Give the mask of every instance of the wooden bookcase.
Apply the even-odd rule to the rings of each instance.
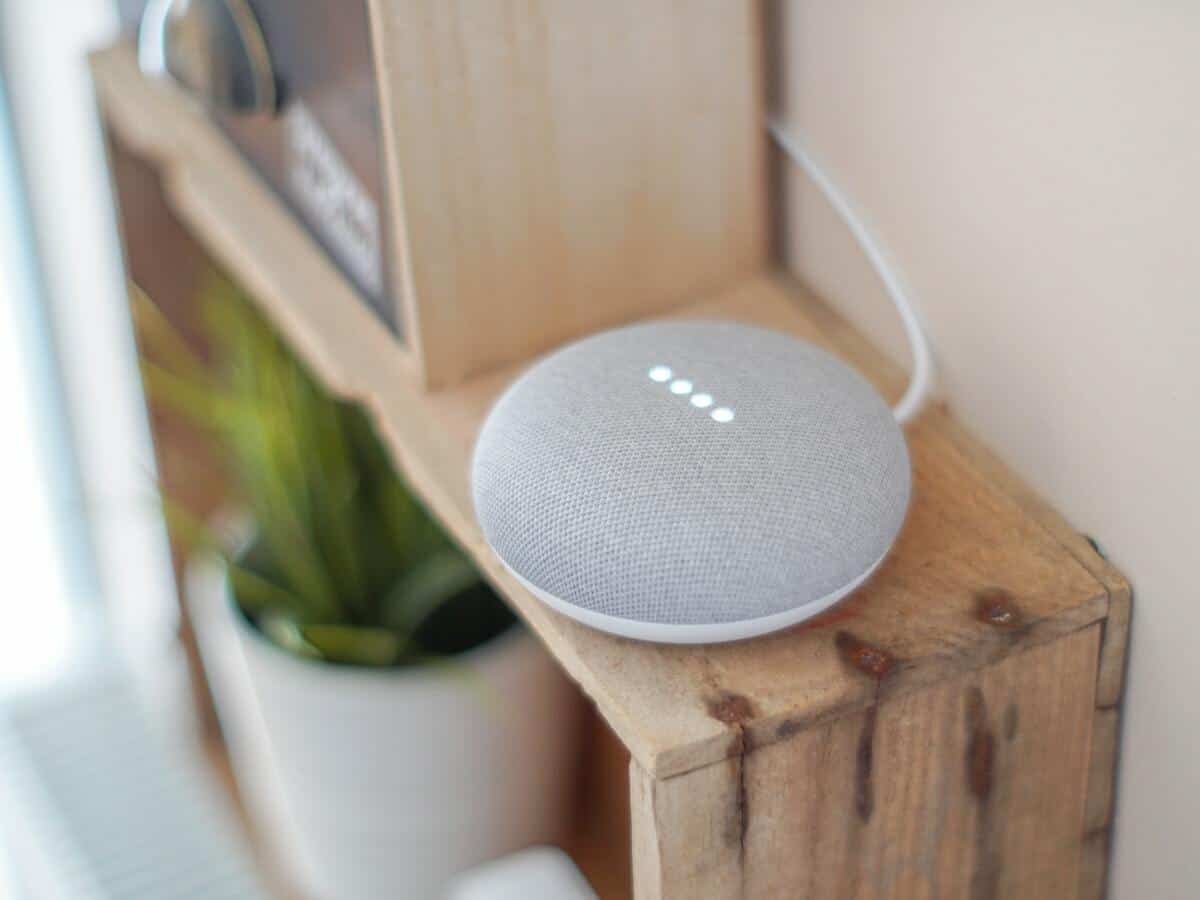
[[[705,647],[658,646],[601,635],[552,612],[510,578],[483,542],[472,513],[466,473],[474,435],[491,402],[528,362],[504,365],[432,393],[341,275],[195,106],[168,86],[141,78],[128,47],[115,47],[92,58],[98,96],[111,139],[156,165],[173,209],[194,235],[254,295],[307,362],[332,388],[366,403],[414,486],[587,695],[630,756],[628,783],[634,894],[642,898],[827,897],[1099,897],[1105,882],[1122,679],[1130,608],[1129,586],[1088,542],[1026,488],[940,406],[931,407],[907,430],[916,475],[913,509],[895,551],[872,581],[841,606],[806,625],[751,642]],[[727,286],[699,292],[664,314],[733,318],[783,330],[824,345],[853,363],[889,397],[900,393],[904,375],[819,301],[779,273],[763,268]],[[598,839],[588,868],[619,867],[631,848]]]

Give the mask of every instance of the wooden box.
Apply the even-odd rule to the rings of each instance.
[[[1028,490],[937,405],[907,429],[915,473],[915,500],[898,546],[873,580],[843,605],[804,626],[744,643],[704,647],[660,646],[629,641],[590,630],[547,609],[508,575],[483,542],[472,512],[467,477],[471,442],[490,404],[528,361],[497,368],[439,392],[424,391],[386,329],[353,301],[353,290],[202,114],[168,88],[142,80],[126,47],[97,54],[92,66],[111,139],[156,164],[177,215],[259,301],[318,374],[337,390],[365,400],[414,486],[592,701],[630,757],[628,794],[632,849],[613,818],[604,818],[581,861],[597,883],[632,855],[633,893],[639,898],[841,897],[1096,897],[1102,894],[1107,858],[1119,703],[1130,606],[1129,587],[1090,544]],[[826,307],[784,277],[762,268],[733,282],[709,273],[670,315],[732,318],[795,333],[841,354],[892,398],[903,388],[904,376]],[[593,312],[560,321],[531,337],[516,326],[544,303],[558,315],[552,285],[495,258],[478,271],[507,274],[537,296],[491,312],[458,301],[454,281],[430,288],[449,332],[510,328],[512,336],[469,356],[457,376],[484,362],[525,354],[572,331],[600,324]],[[600,231],[596,258],[620,256]],[[648,276],[636,267],[613,277],[631,285]],[[436,243],[423,251],[432,266],[450,251]],[[559,247],[550,228],[529,249]],[[425,202],[463,189],[442,183]],[[656,224],[638,239],[653,244]],[[633,306],[606,315],[633,315]]]
[[[251,16],[283,98],[279,109],[247,115],[213,110],[210,115],[357,283],[369,305],[393,328],[405,361],[429,387],[445,386],[502,363],[524,359],[567,338],[680,304],[698,292],[728,285],[762,267],[766,245],[757,4],[708,0],[681,5],[670,0],[452,0],[256,0]],[[203,68],[209,60],[204,43],[179,37],[173,45]],[[136,2],[125,16],[130,27],[140,16]]]
[[[445,386],[503,363],[520,360],[571,337],[684,303],[697,293],[729,285],[761,268],[766,255],[764,162],[757,3],[706,0],[681,5],[670,0],[540,1],[526,4],[507,0],[370,0],[397,259],[402,260],[404,314],[415,360],[428,385]]]

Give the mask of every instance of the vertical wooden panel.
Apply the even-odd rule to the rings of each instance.
[[[736,758],[660,782],[633,767],[635,884],[641,897],[697,897],[1010,898],[1076,896],[1083,850],[1093,705],[1100,627],[1092,626],[1053,642],[1016,654],[977,672],[967,673],[915,693],[888,698],[864,710],[806,730]]]
[[[767,254],[758,2],[719,0],[605,0],[370,0],[392,197],[396,202],[397,255],[405,259],[412,332],[430,384],[448,384],[482,369],[524,358],[568,337],[681,303],[697,292],[722,286],[762,268]]]
[[[743,759],[735,758],[665,780],[654,779],[634,760],[630,769],[634,896],[639,900],[703,897],[707,900],[734,900],[743,896],[742,796],[740,774]]]
[[[630,863],[630,799],[629,784],[630,754],[594,710],[589,710],[586,744],[581,762],[581,784],[575,808],[575,831],[566,848],[601,900],[627,900],[632,894]]]

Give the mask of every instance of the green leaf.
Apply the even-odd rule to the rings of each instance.
[[[128,284],[131,308],[138,333],[148,348],[165,359],[170,359],[174,364],[187,370],[187,377],[195,381],[208,383],[214,389],[218,386],[206,363],[143,290],[131,280]]]
[[[329,661],[367,666],[387,666],[397,662],[404,647],[404,642],[394,632],[381,628],[346,625],[325,625],[315,624],[301,627],[300,631],[306,643],[317,650],[321,657]]]
[[[232,427],[236,427],[238,416],[250,414],[249,408],[240,408],[236,401],[217,392],[205,385],[185,378],[149,360],[141,359],[140,366],[143,383],[148,394],[152,399],[219,437],[224,437]]]
[[[271,580],[236,562],[229,562],[226,568],[235,601],[249,615],[260,615],[269,610],[295,610],[303,608],[303,602],[291,592],[283,588]]]
[[[383,624],[410,635],[442,604],[477,584],[480,580],[479,573],[460,551],[448,550],[435,555],[415,566],[399,578],[384,600],[381,617]]]
[[[278,610],[271,610],[258,617],[256,623],[262,633],[276,645],[289,652],[302,657],[317,659],[323,658],[321,652],[307,640],[299,623],[288,613]]]

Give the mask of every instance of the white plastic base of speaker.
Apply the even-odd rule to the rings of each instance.
[[[507,571],[538,599],[556,611],[591,628],[639,641],[674,644],[714,644],[743,640],[782,630],[805,622],[834,606],[867,582],[887,557],[886,552],[860,576],[842,588],[819,599],[780,613],[738,621],[702,624],[676,624],[639,621],[612,616],[585,609],[560,599],[530,583],[500,558]]]

